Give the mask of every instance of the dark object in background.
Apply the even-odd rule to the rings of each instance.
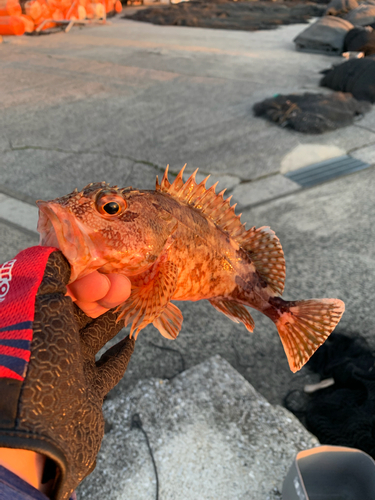
[[[354,27],[351,23],[339,17],[331,16],[325,16],[319,19],[314,23],[310,25],[293,40],[297,49],[300,50],[310,52],[326,53],[336,55],[341,55],[346,34],[350,30]]]
[[[360,449],[375,458],[375,358],[366,341],[362,337],[351,338],[341,334],[333,334],[309,361],[308,367],[319,374],[322,379],[333,377],[335,381],[334,385],[326,389],[319,390],[310,396],[306,410],[306,420],[307,428],[323,443],[347,446]]]
[[[282,127],[287,127],[292,128],[300,132],[315,134],[321,133],[351,124],[355,118],[369,111],[370,107],[367,103],[359,102],[350,94],[339,92],[327,95],[321,94],[306,93],[302,95],[293,94],[287,95],[278,95],[274,97],[255,104],[253,109],[256,116],[262,116],[276,123]]]
[[[356,26],[363,26],[368,25],[375,22],[375,5],[364,3],[352,10],[346,15],[344,19]]]
[[[331,0],[327,7],[326,12],[325,10],[325,15],[339,16],[339,17],[344,15],[351,11],[352,10],[358,7],[358,3],[357,0]]]
[[[346,52],[346,51],[363,52],[366,57],[375,53],[375,33],[371,27],[368,26],[364,27],[357,27],[349,31],[345,37],[344,42],[344,46],[343,51]]]
[[[331,386],[308,395],[294,391],[288,394],[284,401],[284,405],[298,417],[302,420],[307,429],[315,435],[321,443],[335,445],[347,446],[360,449],[375,458],[375,357],[364,338],[357,336],[353,338],[334,332],[308,362],[307,367],[320,375],[321,381],[332,377],[335,383]]]
[[[225,29],[255,31],[255,30],[274,29],[281,25],[300,23],[307,23],[310,18],[323,15],[325,9],[324,5],[319,5],[312,3],[300,3],[289,1],[282,2],[254,1],[206,0],[184,2],[174,5],[159,7],[153,7],[141,10],[132,15],[125,15],[124,18],[161,25],[167,25],[201,27],[216,29]]]
[[[341,64],[322,72],[325,76],[321,80],[320,85],[339,91],[346,92],[350,92],[356,99],[375,103],[375,56],[370,56],[360,59],[351,59]]]

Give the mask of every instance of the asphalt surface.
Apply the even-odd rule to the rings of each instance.
[[[348,154],[375,165],[375,110],[354,125],[318,136],[308,136],[285,130],[253,116],[251,108],[254,103],[277,93],[318,91],[319,71],[341,60],[335,57],[295,52],[292,40],[306,25],[294,25],[273,31],[252,33],[177,27],[160,27],[115,18],[112,25],[86,28],[49,36],[8,38],[0,45],[2,101],[0,111],[0,190],[5,196],[0,199],[0,256],[4,262],[21,249],[38,242],[35,230],[36,210],[33,205],[36,199],[49,199],[63,195],[90,182],[105,180],[110,183],[141,188],[153,188],[156,174],[161,174],[167,163],[175,173],[187,162],[189,171],[199,167],[202,174],[211,173],[221,188],[227,187],[241,198],[242,220],[257,226],[270,225],[279,237],[284,249],[287,266],[285,298],[339,297],[346,302],[346,311],[341,322],[341,331],[362,333],[375,349],[375,324],[372,308],[375,271],[374,242],[374,206],[375,172],[373,168],[305,190],[288,183],[282,172],[317,161],[315,151]],[[181,304],[184,319],[183,328],[176,342],[166,341],[152,326],[141,332],[126,376],[112,394],[113,398],[140,379],[149,377],[168,378],[219,353],[273,404],[280,404],[287,392],[313,379],[306,369],[294,375],[290,372],[274,325],[262,315],[254,312],[256,327],[252,335],[220,314],[206,302]]]

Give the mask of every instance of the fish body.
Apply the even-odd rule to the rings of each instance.
[[[250,332],[254,330],[254,322],[246,307],[256,308],[270,318],[276,325],[292,371],[300,369],[334,329],[344,311],[344,303],[338,299],[313,299],[302,301],[285,301],[279,297],[283,293],[285,276],[285,262],[281,244],[273,231],[268,227],[246,229],[230,204],[230,198],[224,199],[224,191],[216,195],[216,185],[206,190],[206,179],[199,184],[195,180],[195,172],[185,183],[182,178],[183,168],[171,185],[167,168],[161,183],[156,182],[156,189],[152,191],[113,187],[103,183],[92,184],[61,198],[47,202],[39,201],[40,214],[38,229],[41,235],[40,244],[59,247],[71,264],[71,282],[96,270],[106,274],[116,272],[126,275],[132,282],[131,296],[120,308],[120,317],[124,317],[126,325],[131,324],[131,335],[136,335],[151,322],[166,338],[176,338],[181,328],[183,318],[179,309],[171,301],[194,301],[206,299],[218,310],[237,323],[241,321]]]

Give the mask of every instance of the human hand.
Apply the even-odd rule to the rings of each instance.
[[[96,456],[100,447],[104,431],[104,421],[102,413],[103,398],[122,378],[134,348],[134,340],[127,337],[111,348],[96,363],[95,355],[124,325],[123,321],[116,322],[117,316],[112,309],[93,320],[76,307],[66,295],[66,285],[69,281],[70,266],[60,251],[46,247],[34,247],[21,252],[11,261],[0,267],[0,277],[7,278],[7,286],[0,289],[2,294],[0,304],[0,391],[1,397],[0,428],[0,447],[30,450],[47,457],[47,461],[52,464],[50,497],[54,500],[66,500],[81,481],[94,469]]]
[[[131,290],[131,284],[128,278],[119,274],[104,274],[94,271],[94,272],[82,278],[75,281],[67,286],[67,295],[70,296],[79,308],[92,318],[96,318],[102,314],[126,301],[130,294]]]

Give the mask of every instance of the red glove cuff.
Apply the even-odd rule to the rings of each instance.
[[[36,246],[22,251],[13,259],[0,265],[0,378],[9,378],[23,381],[25,377],[28,363],[30,358],[30,347],[33,336],[32,326],[34,319],[35,296],[42,281],[48,259],[51,253],[57,250],[56,248]]]

